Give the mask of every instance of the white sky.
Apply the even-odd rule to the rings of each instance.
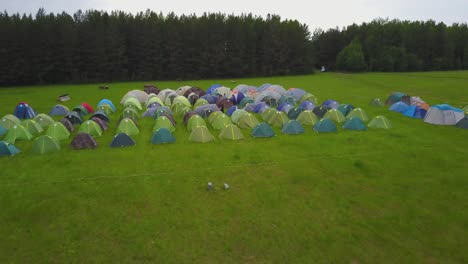
[[[384,18],[408,20],[425,20],[432,19],[438,22],[440,21],[450,24],[457,22],[468,23],[468,0],[384,0],[380,1],[376,0],[287,0],[262,0],[258,1],[252,0],[191,0],[134,0],[130,1],[118,0],[77,0],[73,1],[61,0],[0,0],[0,9],[5,10],[9,13],[30,13],[35,14],[40,7],[45,8],[46,12],[58,12],[65,11],[71,15],[79,9],[85,10],[89,9],[106,10],[121,10],[133,13],[149,9],[166,14],[172,11],[178,14],[189,14],[193,13],[200,14],[204,12],[221,12],[231,14],[251,13],[265,17],[268,13],[280,15],[284,19],[296,19],[308,25],[311,32],[317,28],[326,29],[337,26],[341,27],[355,23],[368,22],[379,17]]]

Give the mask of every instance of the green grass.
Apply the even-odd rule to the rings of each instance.
[[[361,132],[340,131],[335,134],[316,134],[308,126],[304,135],[291,136],[281,135],[271,139],[253,139],[248,136],[250,131],[244,130],[246,140],[234,142],[221,141],[205,144],[189,143],[188,134],[180,121],[175,134],[178,143],[164,146],[150,144],[153,119],[142,119],[140,135],[136,137],[137,147],[122,149],[109,148],[115,129],[115,121],[98,141],[99,147],[95,150],[73,151],[68,146],[71,140],[62,142],[62,152],[41,157],[29,153],[31,142],[18,142],[17,146],[24,152],[16,157],[0,157],[0,263],[345,263],[468,263],[468,148],[467,131],[453,127],[432,126],[387,110],[366,105],[374,97],[385,99],[394,90],[420,96],[431,104],[447,102],[457,107],[468,104],[468,72],[453,72],[383,74],[319,74],[308,76],[243,79],[236,82],[257,85],[266,82],[307,89],[321,100],[332,99],[364,108],[371,118],[382,113],[392,121],[394,129],[388,131],[376,130]],[[71,107],[85,101],[95,106],[101,98],[108,98],[117,104],[127,90],[143,88],[141,83],[112,83],[109,90],[99,90],[97,85],[65,85],[0,89],[0,116],[11,112],[19,101],[27,101],[39,112],[47,113],[56,102],[57,95],[70,92],[72,100],[64,104]],[[161,88],[175,88],[187,84],[205,88],[214,83],[236,86],[225,80],[156,83]],[[215,185],[215,191],[205,191],[208,180]],[[222,190],[223,182],[228,182],[232,189]],[[111,118],[116,121],[119,114],[115,112]]]

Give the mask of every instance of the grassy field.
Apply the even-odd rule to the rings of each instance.
[[[240,83],[259,85],[266,82],[307,89],[321,100],[332,99],[364,108],[371,118],[382,113],[395,125],[391,131],[371,130],[364,132],[339,131],[335,134],[317,134],[308,126],[305,134],[296,136],[280,135],[271,139],[252,139],[245,129],[246,140],[233,142],[218,140],[214,143],[198,144],[189,142],[186,128],[179,122],[175,134],[178,143],[171,145],[152,145],[150,141],[154,119],[141,119],[141,134],[135,138],[138,146],[122,149],[108,148],[115,131],[115,121],[98,141],[99,147],[94,150],[73,151],[68,146],[71,140],[61,142],[63,150],[56,154],[37,156],[30,153],[31,142],[19,142],[15,144],[24,152],[16,157],[0,157],[0,263],[315,263],[468,263],[468,131],[454,127],[432,126],[387,110],[368,106],[372,98],[386,98],[391,92],[400,91],[419,96],[431,104],[448,103],[458,107],[468,104],[468,72],[453,72],[382,74],[318,74],[309,76],[239,79],[233,84],[226,80],[175,82],[157,82],[157,87],[174,89],[186,84],[206,88],[212,84],[219,83],[232,87]],[[48,113],[58,95],[70,92],[72,100],[64,104],[71,107],[85,101],[95,106],[101,98],[108,98],[117,104],[127,90],[143,88],[141,83],[110,83],[110,90],[99,90],[97,85],[65,85],[0,89],[0,116],[13,112],[15,105],[22,100],[30,103],[36,111]],[[213,192],[205,190],[208,180],[216,186]],[[121,105],[111,118],[116,121],[122,109]],[[221,189],[224,182],[232,187],[228,190]]]

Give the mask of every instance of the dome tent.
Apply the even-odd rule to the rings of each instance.
[[[296,120],[291,120],[284,124],[284,125],[282,129],[282,133],[285,134],[292,135],[303,134],[305,131],[302,125]]]
[[[194,127],[191,132],[189,138],[189,140],[193,142],[204,143],[210,142],[214,140],[214,138],[208,129],[204,126],[197,126],[199,127]]]
[[[54,138],[58,141],[67,139],[70,137],[70,133],[68,130],[62,123],[58,122],[55,122],[49,126],[46,132],[46,136],[47,135]]]
[[[384,116],[376,116],[369,122],[368,127],[373,128],[389,129],[392,128],[392,125],[390,121]]]
[[[219,138],[223,139],[232,140],[239,140],[244,139],[244,137],[240,128],[233,124],[230,124],[221,129],[219,136]]]
[[[14,145],[4,141],[0,141],[0,156],[13,156],[21,152],[20,151],[15,145],[14,147]]]
[[[425,117],[423,121],[430,124],[443,125],[456,125],[460,120],[464,118],[464,114],[463,110],[453,107],[447,104],[442,104],[438,105],[435,105],[429,108]]]
[[[36,116],[36,112],[33,109],[29,104],[24,102],[20,102],[16,107],[14,111],[14,116],[15,116],[20,119],[30,119],[35,117]]]
[[[83,133],[88,134],[94,137],[98,137],[102,136],[102,132],[101,128],[97,123],[92,120],[87,120],[82,125],[81,123],[78,133]]]
[[[44,130],[37,122],[32,119],[25,119],[27,120],[23,120],[21,123],[32,135],[36,135],[42,133]]]
[[[175,138],[169,130],[165,128],[160,128],[152,135],[151,142],[154,144],[174,143],[176,142],[176,139]]]
[[[24,126],[20,125],[14,125],[8,129],[8,131],[3,140],[9,143],[13,144],[17,141],[15,140],[30,140],[34,137],[31,134]]]
[[[356,117],[352,117],[348,119],[347,119],[343,125],[343,129],[350,130],[357,130],[362,131],[367,130],[367,128],[366,126],[360,118]]]
[[[361,119],[361,121],[366,122],[370,121],[369,120],[369,118],[366,112],[361,108],[355,108],[345,117],[348,118],[357,117]]]
[[[70,145],[73,149],[77,150],[82,149],[93,149],[97,147],[98,145],[97,143],[91,135],[87,133],[78,133],[72,141]]]
[[[32,149],[32,153],[39,154],[41,155],[44,154],[52,153],[57,152],[61,149],[60,146],[59,142],[54,138],[47,135],[43,135],[35,139]]]
[[[68,107],[65,106],[60,104],[57,104],[51,109],[48,115],[51,116],[62,116],[66,115],[69,111]]]
[[[13,126],[16,125],[20,125],[21,123],[21,122],[16,116],[8,114],[8,115],[3,116],[1,120],[0,118],[0,125],[6,129],[8,129]]]
[[[125,133],[120,133],[115,136],[114,137],[110,145],[110,147],[125,147],[132,146],[136,145],[135,141],[128,135]]]
[[[337,128],[335,124],[330,120],[326,118],[323,119],[322,119],[315,125],[314,126],[314,131],[321,133],[333,132],[337,132]]]
[[[263,123],[259,123],[252,131],[251,133],[252,137],[257,138],[269,138],[275,136],[275,132],[273,130],[271,126],[264,122]]]

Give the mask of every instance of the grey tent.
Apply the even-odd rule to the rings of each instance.
[[[70,144],[73,149],[92,149],[97,147],[98,145],[97,143],[91,135],[86,133],[78,133],[72,141],[71,144]]]
[[[63,124],[66,129],[71,133],[75,130],[74,126],[73,125],[70,121],[70,120],[66,118],[63,118],[58,121]]]
[[[116,135],[110,145],[110,147],[125,147],[132,146],[136,145],[135,141],[129,136],[127,134],[123,133],[120,133]]]

